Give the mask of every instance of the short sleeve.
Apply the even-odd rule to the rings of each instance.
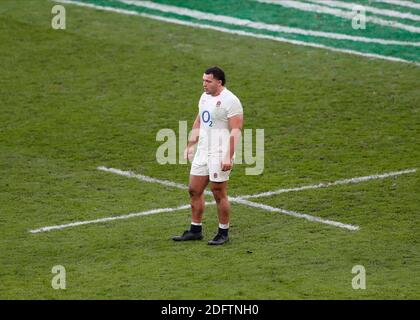
[[[243,108],[241,103],[239,99],[235,97],[236,98],[232,99],[232,103],[230,105],[227,109],[227,118],[230,118],[237,115],[243,114]]]

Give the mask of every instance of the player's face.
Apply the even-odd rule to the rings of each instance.
[[[221,86],[221,80],[218,80],[213,77],[213,74],[203,74],[203,79],[202,77],[203,83],[203,88],[206,93],[212,95],[218,92]]]

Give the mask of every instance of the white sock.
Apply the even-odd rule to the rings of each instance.
[[[223,224],[219,223],[219,228],[224,229],[228,229],[229,227],[229,223],[225,224]]]

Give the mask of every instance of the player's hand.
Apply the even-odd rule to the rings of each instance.
[[[184,150],[184,159],[187,160],[191,161],[193,160],[194,152],[194,147],[189,147],[187,146]]]
[[[231,170],[233,166],[233,162],[232,160],[230,161],[226,160],[221,163],[221,170],[223,171],[227,171]]]

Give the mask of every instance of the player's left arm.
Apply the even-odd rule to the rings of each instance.
[[[241,137],[241,132],[243,125],[243,114],[238,114],[228,119],[228,123],[230,132],[229,150],[227,156],[228,156],[222,164],[222,171],[227,171],[232,169],[233,165],[233,157],[235,150],[235,148],[238,142]]]

